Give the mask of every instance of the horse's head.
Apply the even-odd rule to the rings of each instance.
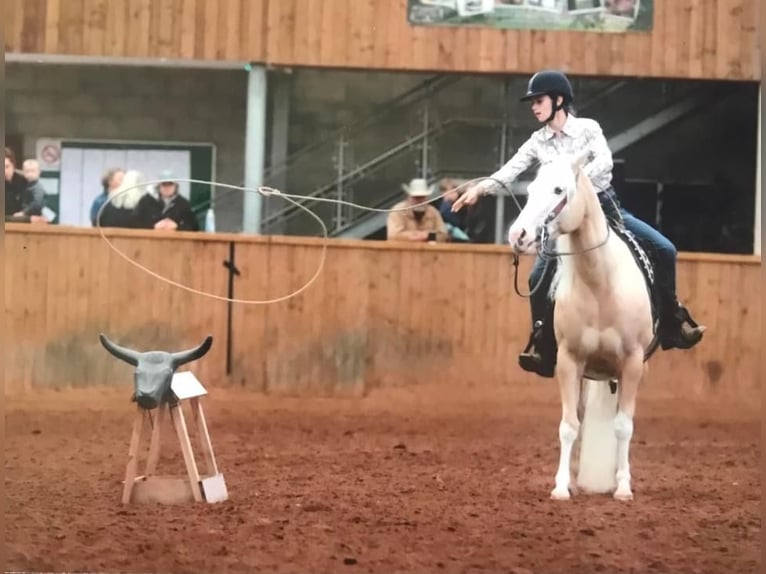
[[[209,351],[213,338],[208,336],[202,344],[195,348],[189,350],[173,353],[160,351],[138,352],[118,345],[109,340],[105,335],[101,334],[100,339],[103,346],[114,356],[136,367],[134,375],[134,399],[142,409],[153,409],[157,407],[164,401],[172,398],[170,386],[176,369],[182,365],[202,357]]]
[[[526,205],[509,229],[508,240],[513,249],[519,253],[529,252],[538,245],[543,237],[550,241],[555,241],[558,236],[571,232],[578,228],[583,219],[585,208],[584,202],[575,201],[578,175],[588,156],[588,152],[575,156],[562,156],[541,165],[535,178],[527,187],[528,195]]]

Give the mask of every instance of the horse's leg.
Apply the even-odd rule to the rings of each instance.
[[[633,424],[638,388],[646,373],[646,366],[643,355],[643,349],[639,349],[626,359],[619,384],[618,411],[614,422],[617,439],[617,466],[616,477],[617,487],[614,493],[614,498],[620,500],[632,500],[631,479],[629,459],[629,448],[633,433]]]
[[[570,465],[573,446],[579,431],[580,423],[577,412],[580,396],[580,385],[583,369],[574,359],[566,349],[565,345],[561,345],[558,349],[556,374],[559,382],[562,410],[562,418],[559,426],[560,454],[558,469],[555,476],[555,487],[551,493],[551,498],[557,500],[567,500],[571,497],[569,489],[571,477],[571,470]]]

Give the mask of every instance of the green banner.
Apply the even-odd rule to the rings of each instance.
[[[472,26],[502,29],[549,29],[582,30],[613,33],[651,30],[653,22],[653,0],[408,0],[408,20],[411,25],[432,26]]]

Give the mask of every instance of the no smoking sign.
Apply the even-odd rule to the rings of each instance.
[[[58,170],[59,168],[61,153],[61,140],[45,139],[39,139],[36,145],[37,151],[36,155],[42,170]]]

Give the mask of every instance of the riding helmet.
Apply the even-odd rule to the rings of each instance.
[[[550,95],[554,100],[557,95],[563,96],[563,105],[571,104],[574,98],[571,84],[566,75],[559,71],[555,70],[543,70],[534,74],[529,80],[526,93],[519,101],[526,101],[544,95]]]

